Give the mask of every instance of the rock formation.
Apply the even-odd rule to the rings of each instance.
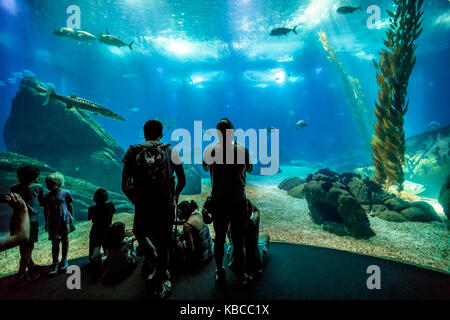
[[[304,187],[304,192],[310,211],[310,215],[314,223],[324,225],[325,230],[341,235],[348,235],[360,238],[367,238],[375,235],[370,226],[370,224],[365,212],[356,198],[351,194],[346,186],[339,181],[339,175],[326,171],[320,170],[315,174],[309,176]]]
[[[336,207],[330,210],[330,206],[338,206],[338,199],[340,195],[350,196],[356,200],[363,210],[373,217],[377,217],[384,220],[392,222],[404,222],[408,221],[417,222],[423,222],[442,221],[431,205],[422,201],[407,201],[385,190],[380,186],[368,178],[363,179],[359,174],[351,173],[345,173],[340,175],[327,169],[322,169],[315,174],[309,176],[305,183],[302,179],[294,177],[285,179],[279,186],[279,188],[288,191],[288,195],[298,198],[306,198],[310,207],[316,211],[311,211],[315,221],[322,221],[317,217],[321,215],[321,210],[316,208],[324,207],[328,209],[332,212],[341,214]],[[358,206],[355,205],[348,207],[352,210],[359,210]],[[310,181],[319,181],[321,182],[311,186]],[[342,228],[340,228],[340,233],[349,233]],[[320,185],[323,189],[318,189]],[[328,190],[332,193],[328,195]],[[325,204],[320,204],[322,200]],[[333,225],[336,226],[335,220]],[[349,199],[346,203],[350,203]]]
[[[119,192],[121,188],[121,174],[124,151],[104,129],[101,125],[94,120],[85,112],[73,108],[69,110],[60,101],[55,101],[45,106],[43,104],[47,90],[38,80],[25,76],[15,97],[13,98],[11,112],[4,126],[4,140],[8,151],[24,155],[44,162],[67,175],[84,179],[96,185]]]

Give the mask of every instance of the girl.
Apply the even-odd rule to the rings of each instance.
[[[178,218],[185,222],[183,226],[183,237],[185,240],[185,250],[186,250],[188,259],[192,262],[202,262],[207,260],[213,256],[213,244],[208,227],[204,222],[202,216],[198,211],[198,206],[196,202],[192,200],[193,201],[183,201],[178,206]]]
[[[52,254],[53,264],[52,269],[49,274],[54,275],[58,273],[58,271],[65,271],[68,267],[67,257],[69,245],[68,234],[74,230],[73,222],[74,222],[73,210],[72,205],[73,199],[69,192],[61,188],[64,183],[64,177],[58,173],[52,173],[46,179],[46,183],[49,193],[44,196],[44,214],[46,223],[45,230],[49,233],[49,238],[52,242]],[[62,254],[61,261],[58,263],[60,245],[61,243]]]

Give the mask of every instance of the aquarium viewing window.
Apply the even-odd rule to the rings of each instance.
[[[235,318],[287,318],[288,311],[300,317],[298,302],[341,300],[326,309],[335,313],[349,300],[450,300],[449,216],[450,212],[450,155],[449,68],[450,2],[445,0],[79,0],[0,0],[0,302],[15,309],[15,315],[32,308],[20,308],[8,301],[47,300],[59,302],[64,314],[80,309],[60,302],[110,300],[115,304],[98,310],[119,310],[123,300],[142,300],[144,308],[160,312],[168,319]],[[134,314],[134,304],[122,308]],[[45,309],[52,316],[54,304]]]

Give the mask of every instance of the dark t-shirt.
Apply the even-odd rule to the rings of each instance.
[[[88,208],[88,220],[92,220],[93,224],[93,230],[100,231],[105,231],[112,222],[113,215],[116,211],[113,203],[109,202],[102,205],[98,205],[92,206]]]
[[[222,152],[221,146],[217,145],[209,148],[205,151],[205,159],[203,165],[205,169],[210,171],[212,187],[211,198],[215,201],[228,203],[245,199],[246,173],[252,171],[252,166],[248,150],[244,147],[235,143],[231,150],[226,150],[229,152],[234,152],[234,158],[227,154],[227,152]],[[208,164],[206,159],[210,154],[214,160],[213,164]],[[233,159],[233,162],[227,161],[227,157]],[[222,161],[219,161],[220,153],[222,153]]]
[[[44,195],[42,186],[40,184],[36,184],[32,183],[33,184],[27,185],[18,184],[11,187],[10,190],[12,193],[16,193],[20,195],[27,205],[28,212],[30,220],[30,222],[39,222],[39,206],[43,206]]]

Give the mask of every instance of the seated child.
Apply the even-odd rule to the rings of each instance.
[[[88,208],[88,220],[91,220],[93,222],[92,227],[90,232],[89,251],[89,260],[92,261],[92,257],[94,252],[94,249],[98,247],[103,247],[103,251],[106,253],[104,242],[106,234],[107,228],[111,225],[113,216],[115,212],[115,208],[112,202],[108,202],[108,192],[104,189],[100,188],[95,192],[93,200],[97,204]]]
[[[194,201],[183,201],[178,206],[178,218],[182,221],[184,221],[183,228],[184,249],[187,262],[194,263],[200,263],[210,259],[213,255],[213,242],[208,227],[204,222],[202,216],[198,211],[198,204]]]
[[[46,223],[45,230],[49,233],[49,238],[52,242],[52,250],[53,266],[49,274],[54,275],[59,272],[64,271],[68,268],[67,255],[68,255],[69,243],[68,234],[74,230],[74,217],[72,205],[73,199],[69,192],[61,188],[64,183],[64,176],[58,173],[52,173],[46,179],[46,183],[49,193],[44,196],[44,214]],[[58,264],[60,245],[61,243],[62,255],[62,259]]]
[[[31,280],[39,276],[38,268],[33,261],[32,256],[32,252],[34,248],[34,243],[38,241],[39,227],[39,206],[43,205],[44,194],[42,185],[37,183],[40,173],[39,167],[33,165],[20,167],[17,170],[17,176],[19,183],[10,188],[11,193],[17,193],[25,202],[27,206],[30,223],[30,234],[29,241],[23,243],[19,246],[20,250],[20,262],[18,276],[19,283],[27,280]],[[11,229],[15,229],[15,221],[12,221],[11,225]],[[11,234],[15,232],[15,230],[11,230]]]
[[[121,274],[125,274],[136,266],[136,254],[133,243],[136,239],[134,236],[130,237],[125,237],[125,224],[121,222],[116,222],[109,226],[106,233],[105,244],[107,255],[106,263],[107,265],[107,274],[110,275],[117,276]]]
[[[259,235],[260,213],[259,209],[248,200],[246,200],[247,204],[247,212],[248,216],[247,225],[247,229],[245,237],[244,244],[246,254],[245,267],[246,276],[251,280],[257,273],[261,273],[264,265],[264,259],[267,253],[269,247],[270,237],[268,234],[263,234]],[[230,239],[232,238],[228,235],[228,240],[225,244],[225,248],[224,265],[232,269],[233,267],[233,245]]]

